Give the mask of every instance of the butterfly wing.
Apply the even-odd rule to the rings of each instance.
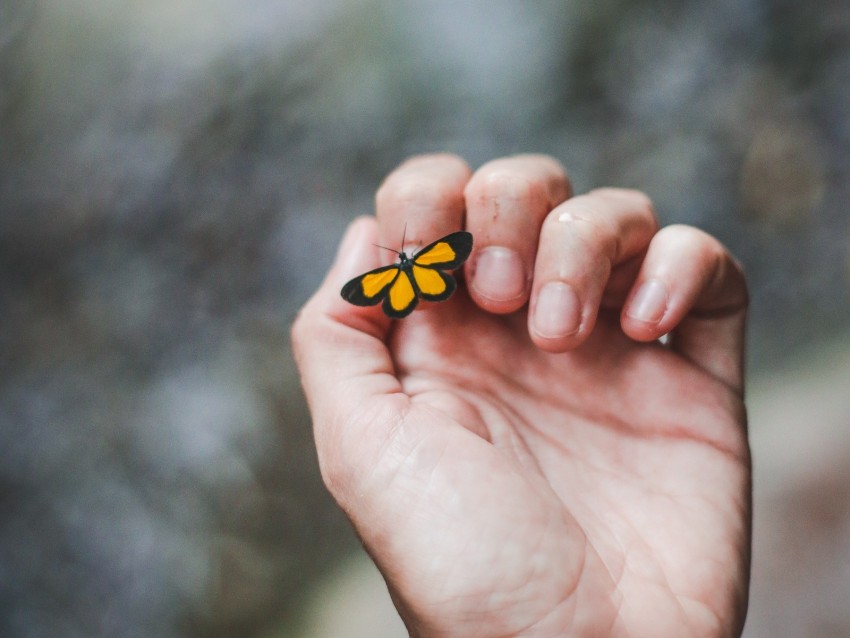
[[[346,301],[359,306],[372,306],[382,302],[382,310],[389,316],[395,318],[403,318],[410,314],[415,308],[418,302],[417,292],[408,269],[404,269],[398,264],[393,264],[375,269],[351,280],[342,288],[341,295]]]
[[[416,253],[412,259],[413,263],[418,266],[443,270],[453,270],[458,268],[468,257],[471,251],[473,240],[471,233],[459,231],[448,235],[430,244]]]
[[[357,277],[346,283],[341,291],[341,295],[346,301],[359,306],[369,306],[376,305],[386,298],[392,286],[399,276],[401,269],[397,263],[375,269]]]
[[[409,268],[400,268],[398,275],[389,287],[383,303],[382,308],[386,315],[393,318],[404,318],[414,310],[418,303],[419,298],[417,289],[411,276],[411,272]]]
[[[437,268],[420,267],[414,263],[411,270],[417,289],[420,293],[421,297],[429,301],[442,301],[448,299],[454,292],[457,285],[453,276],[436,269]]]
[[[472,235],[464,231],[459,231],[446,236],[430,244],[415,254],[412,260],[411,273],[417,288],[423,298],[430,301],[442,301],[449,298],[454,292],[456,288],[456,282],[453,276],[443,271],[456,269],[468,258],[472,247]]]

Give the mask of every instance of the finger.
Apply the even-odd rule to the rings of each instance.
[[[373,243],[377,237],[377,225],[374,218],[359,218],[351,224],[340,246],[335,262],[318,290],[300,312],[292,328],[293,350],[313,419],[316,443],[322,472],[329,484],[336,482],[345,463],[339,456],[340,451],[348,449],[354,456],[359,445],[362,457],[369,453],[361,448],[369,443],[379,445],[386,434],[378,431],[393,419],[357,419],[356,415],[384,404],[378,399],[392,393],[401,398],[399,383],[394,374],[393,362],[385,345],[391,322],[377,307],[360,307],[349,304],[340,297],[340,290],[346,281],[378,265],[378,255]],[[360,429],[367,423],[371,424],[368,438]]]
[[[657,228],[651,202],[643,193],[622,189],[601,189],[568,200],[550,212],[543,224],[535,266],[529,317],[529,332],[536,345],[546,351],[561,352],[574,348],[585,340],[593,330],[603,294],[613,269],[619,265],[624,265],[645,250]]]
[[[479,306],[491,312],[506,313],[516,311],[528,301],[538,242],[540,228],[547,214],[570,195],[571,188],[567,175],[559,163],[551,157],[540,155],[522,155],[493,161],[481,167],[468,183],[465,193],[467,214],[466,225],[475,238],[475,251],[466,269],[470,295]]]
[[[662,229],[652,240],[640,271],[622,311],[621,322],[624,331],[632,338],[643,341],[650,341],[670,332],[670,347],[738,391],[742,390],[745,324],[748,296],[745,278],[739,265],[720,242],[708,234],[693,227],[674,225]]]
[[[384,246],[404,250],[400,246],[403,237],[408,247],[421,247],[449,233],[463,228],[464,218],[463,190],[472,172],[462,159],[448,154],[415,156],[402,164],[385,179],[376,194],[376,212],[379,224],[379,243]],[[390,256],[384,263],[390,263],[394,258]]]

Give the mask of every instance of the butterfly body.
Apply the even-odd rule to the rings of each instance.
[[[371,306],[381,303],[384,313],[393,318],[403,318],[410,314],[416,307],[420,298],[429,301],[442,301],[448,299],[456,289],[456,280],[448,271],[458,268],[469,256],[472,246],[472,234],[459,230],[432,243],[409,257],[402,251],[397,251],[399,259],[397,263],[372,270],[349,281],[342,289],[341,296],[354,305]]]

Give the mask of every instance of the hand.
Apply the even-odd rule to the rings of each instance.
[[[747,294],[740,268],[716,239],[691,227],[673,226],[659,230],[647,197],[633,190],[605,189],[572,198],[568,179],[555,160],[537,155],[494,160],[473,174],[459,158],[444,155],[413,158],[389,176],[377,194],[377,218],[361,218],[351,225],[325,282],[300,313],[293,330],[295,353],[312,414],[322,475],[385,577],[392,597],[412,636],[731,636],[740,634],[746,611],[750,545],[750,466],[742,391],[742,356]],[[354,307],[338,293],[346,280],[395,258],[374,244],[397,247],[405,227],[409,246],[423,245],[462,227],[474,234],[474,250],[463,271],[467,283],[447,303],[426,304],[402,321],[386,319],[379,307]]]

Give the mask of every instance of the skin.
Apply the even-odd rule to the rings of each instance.
[[[604,189],[574,197],[564,169],[550,157],[527,155],[494,160],[473,173],[461,159],[446,154],[412,158],[389,175],[376,195],[376,216],[353,221],[324,283],[303,309],[293,327],[293,345],[311,411],[322,476],[384,576],[398,610],[413,636],[653,636],[740,636],[746,612],[750,553],[751,473],[742,382],[743,340],[748,296],[740,267],[716,239],[690,226],[658,227],[648,197],[634,190]],[[348,305],[338,294],[345,281],[394,258],[372,244],[396,246],[405,226],[409,246],[423,245],[454,230],[467,229],[476,237],[472,255],[457,276],[467,281],[448,302],[423,306],[401,322],[388,319],[378,309]]]

